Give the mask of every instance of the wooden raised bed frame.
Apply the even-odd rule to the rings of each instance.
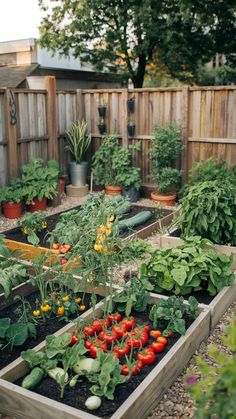
[[[210,311],[204,308],[200,307],[198,316],[188,329],[185,335],[178,340],[158,364],[110,418],[111,419],[129,419],[134,416],[137,419],[144,419],[155,408],[164,393],[177,378],[188,361],[204,339],[208,337],[210,328]],[[25,361],[19,358],[0,371],[0,397],[1,413],[17,418],[31,419],[35,417],[47,417],[47,419],[80,419],[98,419],[98,417],[88,413],[71,407],[60,402],[56,402],[14,384],[12,383],[29,371]],[[103,301],[96,305],[95,313],[92,313],[92,308],[80,316],[83,318],[90,318],[95,314],[96,319],[102,315]],[[56,332],[55,335],[61,335],[66,332],[71,332],[74,328],[73,324],[68,324],[63,328]],[[44,341],[34,349],[41,351],[44,349],[45,343]],[[151,296],[150,302],[154,303],[160,299],[156,296]]]
[[[38,257],[43,253],[47,256],[47,260],[46,265],[50,266],[58,260],[59,251],[42,247],[35,247],[31,244],[19,242],[6,238],[4,240],[10,250],[13,251],[17,250],[21,252],[21,259],[32,260]],[[171,210],[164,210],[170,213],[147,226],[138,231],[132,233],[127,237],[123,240],[128,241],[134,238],[138,237],[143,239],[149,236],[159,229],[168,226],[171,222],[174,216],[175,212]]]

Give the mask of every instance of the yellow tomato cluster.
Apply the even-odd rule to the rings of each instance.
[[[111,235],[112,225],[112,224],[115,218],[113,214],[112,216],[108,218],[106,224],[101,224],[97,229],[97,236],[96,241],[94,245],[94,250],[98,252],[106,254],[106,255],[109,254],[109,249],[104,245],[105,239]]]

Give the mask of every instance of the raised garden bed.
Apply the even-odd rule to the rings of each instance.
[[[26,236],[22,233],[20,228],[15,228],[13,229],[4,231],[5,241],[10,250],[14,250],[18,249],[21,253],[21,258],[26,259],[33,259],[38,256],[43,252],[47,255],[47,265],[52,265],[58,259],[58,250],[49,249],[49,244],[47,241],[47,233],[44,231],[39,234],[40,242],[38,247],[35,247],[27,242]],[[124,232],[121,237],[125,240],[130,240],[135,237],[138,237],[143,239],[149,236],[154,232],[170,224],[173,218],[174,214],[173,210],[163,209],[163,216],[157,220],[155,216],[156,207],[148,207],[133,205],[130,213],[124,218],[127,219],[135,215],[144,210],[150,210],[153,214],[152,218],[140,226],[136,227],[132,231]],[[58,220],[58,216],[63,212],[46,217],[49,231],[52,231]],[[76,207],[72,209],[78,209],[81,207]]]
[[[89,413],[88,411],[80,410],[79,386],[73,394],[73,404],[78,402],[79,409],[60,402],[55,394],[51,394],[53,400],[48,398],[50,391],[49,386],[46,392],[42,389],[38,388],[37,393],[25,390],[12,382],[21,382],[22,377],[27,374],[28,370],[26,363],[20,358],[0,372],[0,395],[2,413],[13,416],[16,418],[30,418],[38,416],[45,416],[49,419],[57,418],[62,419],[66,418],[70,419],[74,418],[89,419],[101,417],[115,419],[121,418],[126,419],[133,417],[139,419],[147,417],[151,410],[155,408],[163,394],[171,384],[178,376],[192,355],[201,343],[209,334],[210,320],[210,312],[204,308],[199,308],[199,315],[187,330],[186,334],[177,340],[172,342],[167,353],[158,354],[156,365],[145,367],[145,373],[140,376],[133,377],[128,383],[120,385],[117,389],[115,395],[115,401],[103,401],[102,407],[96,412],[97,416]],[[91,309],[82,315],[85,318],[90,318],[94,315],[96,319],[102,316],[103,302],[97,304],[94,314]],[[60,335],[66,332],[73,331],[73,325],[69,324],[55,334]],[[34,349],[41,352],[44,348],[44,341]],[[151,298],[152,302],[158,302],[159,298],[155,296]],[[82,406],[84,401],[82,396]]]

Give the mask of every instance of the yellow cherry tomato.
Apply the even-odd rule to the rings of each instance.
[[[113,214],[111,217],[110,215],[109,221],[112,222],[115,220],[115,216]]]
[[[108,228],[108,230],[111,229],[112,225],[110,222],[107,222],[106,225],[106,232]]]
[[[50,297],[56,297],[58,293],[57,291],[52,291],[50,295],[52,296]]]
[[[104,242],[105,238],[103,235],[98,235],[97,238],[97,243],[99,244]]]
[[[61,305],[61,301],[59,300],[58,299],[55,303],[56,306],[60,306]]]
[[[40,316],[40,310],[34,310],[33,312],[33,316],[37,317]]]
[[[74,300],[76,303],[80,303],[81,302],[81,298],[79,297]]]
[[[51,310],[52,309],[50,305],[48,304],[44,305],[40,305],[42,306],[40,308],[42,312],[47,312]]]
[[[106,231],[107,236],[110,236],[111,234],[111,229],[109,227]]]
[[[65,310],[64,306],[62,306],[58,308],[57,313],[59,315],[63,315],[65,311]]]
[[[79,311],[85,311],[86,307],[85,305],[80,305],[79,307]]]
[[[65,302],[69,300],[70,296],[67,295],[67,296],[62,297],[62,300]]]
[[[47,228],[47,222],[42,222],[42,224],[41,225],[43,229]]]
[[[29,230],[28,227],[24,227],[22,230],[23,234],[28,235],[29,234]]]
[[[94,250],[98,252],[102,251],[103,247],[101,246],[103,245],[97,244],[94,245]]]

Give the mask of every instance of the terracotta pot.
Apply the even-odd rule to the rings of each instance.
[[[22,203],[15,203],[11,204],[7,202],[3,202],[2,205],[4,217],[11,219],[20,218],[22,215],[23,210],[22,209]]]
[[[27,211],[33,213],[31,212],[41,211],[45,211],[46,209],[47,200],[46,197],[43,197],[41,201],[40,201],[36,198],[33,199],[33,203],[28,205],[27,206]]]
[[[123,191],[123,188],[119,186],[105,185],[105,193],[109,195],[122,195]]]
[[[174,206],[176,202],[176,198],[177,196],[176,194],[168,195],[161,195],[160,193],[156,192],[151,192],[151,199],[156,202],[164,206]]]
[[[60,192],[61,194],[64,193],[65,187],[65,179],[63,178],[59,178]]]

